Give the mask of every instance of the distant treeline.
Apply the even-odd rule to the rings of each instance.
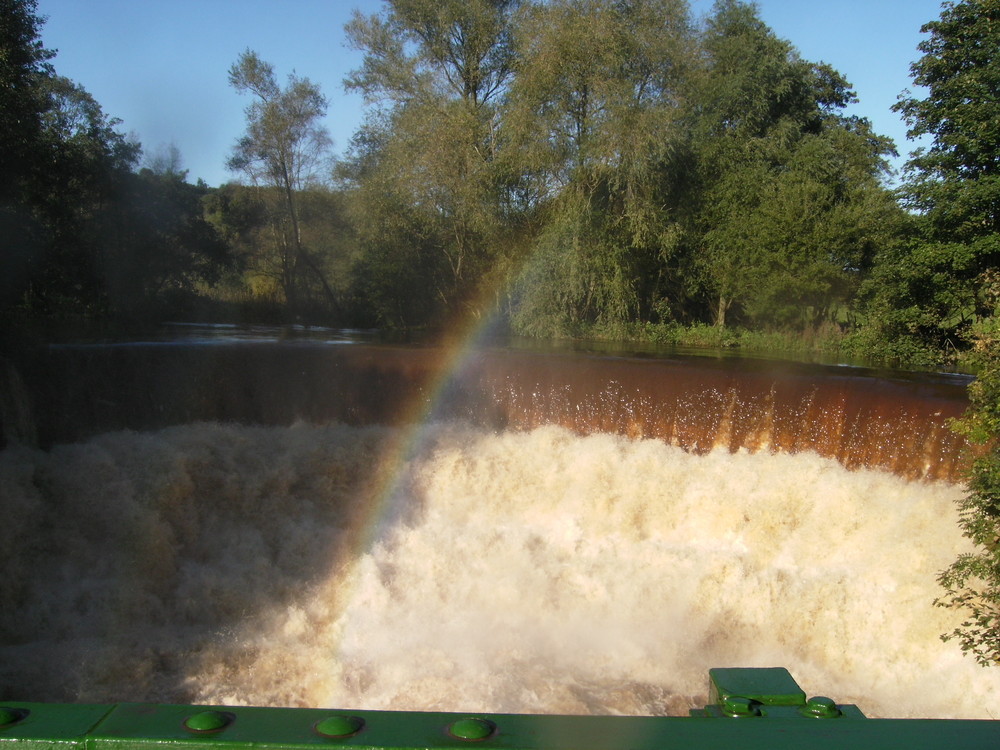
[[[146,155],[79,85],[57,75],[40,40],[35,0],[0,0],[4,55],[0,58],[3,180],[0,184],[0,311],[8,318],[155,319],[179,317],[308,321],[355,326],[440,327],[464,318],[498,315],[514,332],[535,336],[666,337],[685,327],[834,335],[886,358],[928,362],[970,346],[969,326],[988,315],[994,300],[984,274],[998,258],[993,245],[966,241],[981,217],[948,217],[935,206],[943,173],[922,155],[903,190],[889,189],[887,160],[896,146],[844,110],[855,98],[848,82],[827,64],[808,62],[763,23],[753,2],[719,0],[708,17],[697,23],[682,0],[391,0],[373,17],[356,13],[346,30],[364,62],[344,83],[365,96],[367,117],[343,157],[334,160],[322,121],[327,104],[317,85],[293,73],[282,86],[270,65],[248,49],[229,70],[231,85],[249,97],[246,131],[227,158],[238,181],[218,187],[188,184],[177,149]],[[916,132],[937,132],[917,99],[899,104]]]

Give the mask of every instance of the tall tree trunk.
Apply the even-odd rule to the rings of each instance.
[[[732,299],[727,299],[725,296],[720,294],[717,305],[715,325],[720,328],[724,328],[726,324],[726,315],[728,310],[732,303]]]

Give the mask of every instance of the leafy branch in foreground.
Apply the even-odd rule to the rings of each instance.
[[[929,250],[940,262],[928,267],[925,288],[934,289],[933,300],[942,300],[940,278],[959,283],[952,298],[957,302],[952,312],[935,320],[932,314],[927,329],[964,338],[974,345],[969,359],[978,369],[977,379],[969,388],[970,408],[953,426],[977,449],[968,474],[968,492],[959,505],[962,533],[974,543],[975,551],[962,554],[938,578],[946,593],[934,603],[964,612],[964,622],[942,638],[956,641],[983,665],[1000,663],[1000,272],[1000,149],[1000,95],[1000,0],[966,0],[944,3],[940,20],[926,24],[922,30],[931,35],[918,46],[924,55],[912,68],[915,83],[928,89],[925,99],[903,98],[897,106],[910,126],[910,135],[933,135],[932,147],[917,151],[909,164],[909,179],[903,191],[911,206],[920,212],[920,237],[914,246],[921,252]],[[926,298],[920,301],[925,312],[930,306]]]
[[[971,653],[983,666],[1000,663],[1000,442],[996,439],[1000,432],[1000,316],[995,315],[974,326],[975,359],[981,368],[976,381],[969,388],[971,405],[965,416],[954,424],[955,429],[966,436],[973,445],[982,446],[982,452],[973,460],[968,479],[968,491],[960,504],[960,525],[964,533],[976,546],[976,551],[960,555],[938,578],[946,593],[935,601],[935,605],[966,611],[966,617],[960,626],[942,636],[944,641],[957,640],[964,652]],[[988,275],[994,282],[990,285],[995,292],[1000,292],[1000,274],[993,272]]]

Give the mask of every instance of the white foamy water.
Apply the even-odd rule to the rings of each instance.
[[[257,428],[200,424],[147,433],[115,433],[46,453],[16,447],[0,452],[0,507],[8,541],[0,550],[0,699],[177,702],[514,712],[682,714],[706,701],[707,668],[718,666],[786,666],[807,692],[858,704],[870,716],[991,717],[1000,671],[982,668],[937,636],[957,625],[957,615],[931,606],[938,593],[935,575],[967,547],[956,526],[959,486],[908,482],[878,471],[851,471],[814,455],[689,454],[661,443],[600,435],[581,437],[555,427],[497,434],[457,425],[434,425],[404,467],[393,497],[379,504],[380,468],[398,435],[384,428],[319,427]]]

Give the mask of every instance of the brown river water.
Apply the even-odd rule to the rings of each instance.
[[[0,700],[145,701],[537,713],[683,714],[706,701],[706,669],[717,666],[786,666],[807,692],[858,704],[869,716],[991,717],[1000,679],[938,636],[957,625],[957,614],[933,607],[937,573],[967,547],[956,526],[961,445],[945,425],[964,408],[963,379],[761,362],[490,350],[454,353],[434,348],[246,341],[222,345],[179,343],[51,347],[20,363],[6,390],[24,394],[4,415],[7,447],[0,452],[0,501],[6,540],[0,551]]]

